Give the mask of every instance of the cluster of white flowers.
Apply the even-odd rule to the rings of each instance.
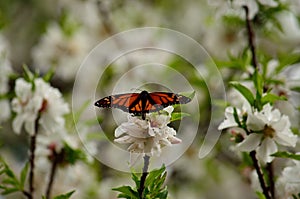
[[[252,20],[259,10],[259,4],[270,7],[277,7],[279,2],[274,0],[234,0],[230,1],[216,0],[209,0],[209,3],[212,5],[217,7],[218,9],[218,11],[217,15],[222,15],[227,14],[239,16],[242,18],[245,18],[245,13],[242,9],[242,6],[247,6],[249,9],[249,18]]]
[[[92,48],[101,41],[104,33],[99,14],[98,6],[96,1],[86,1],[76,0],[72,1],[66,0],[59,0],[57,6],[64,10],[65,18],[63,24],[55,22],[49,23],[49,24],[45,33],[41,38],[39,43],[33,48],[31,53],[33,58],[34,66],[40,68],[42,72],[48,71],[53,66],[56,70],[55,76],[67,81],[73,80],[81,64]]]
[[[182,142],[179,138],[175,137],[176,133],[174,129],[167,126],[170,122],[171,114],[173,110],[172,105],[164,109],[169,115],[155,113],[147,115],[146,120],[142,120],[136,117],[128,116],[128,122],[122,123],[115,131],[115,137],[117,137],[114,141],[118,143],[125,144],[130,144],[127,150],[133,153],[144,153],[150,155],[150,156],[157,155],[159,156],[161,152],[161,148],[165,146],[170,146],[173,144],[177,144]]]
[[[255,150],[256,150],[258,158],[262,163],[270,162],[275,158],[270,155],[278,151],[277,144],[284,146],[288,146],[295,147],[298,139],[297,135],[293,134],[291,131],[291,125],[288,116],[281,114],[279,110],[273,108],[270,104],[266,104],[261,111],[253,110],[255,111],[241,111],[237,109],[237,112],[240,122],[244,122],[246,126],[246,129],[240,128],[234,116],[234,112],[232,107],[227,107],[225,114],[225,120],[219,125],[219,130],[226,129],[230,129],[234,128],[235,135],[239,135],[239,137],[242,137],[242,141],[237,144],[236,149],[240,151],[245,151],[249,152]],[[242,121],[244,116],[246,117],[246,121]]]
[[[276,185],[277,194],[279,198],[283,198],[290,199],[294,198],[293,195],[296,195],[300,193],[300,161],[296,161],[294,160],[292,164],[294,164],[293,165],[285,167],[282,172],[280,177],[278,179]]]
[[[3,121],[4,121],[10,117],[10,109],[9,102],[8,100],[4,98],[4,96],[8,91],[8,86],[9,76],[12,71],[11,66],[11,64],[8,58],[7,44],[4,38],[1,34],[0,37],[0,111],[1,109],[0,116],[0,122]]]
[[[84,58],[89,52],[91,43],[88,36],[84,30],[79,30],[75,32],[71,35],[67,35],[61,27],[57,24],[51,24],[48,28],[47,32],[42,38],[39,44],[35,46],[32,52],[32,56],[34,61],[34,65],[40,68],[43,72],[47,72],[51,67],[55,67],[57,76],[66,80],[70,80],[75,77],[77,70]]]
[[[41,78],[37,78],[32,82],[27,82],[24,78],[20,78],[16,80],[15,90],[16,96],[12,101],[12,110],[16,112],[16,116],[13,121],[13,130],[19,134],[24,123],[25,129],[30,135],[34,135],[35,131],[35,123],[39,116],[39,120],[38,122],[46,133],[55,133],[59,132],[64,131],[64,121],[63,115],[69,113],[69,109],[68,104],[64,102],[61,94],[58,89],[52,87]]]
[[[300,192],[300,161],[293,160],[288,163],[289,165],[282,170],[281,174],[276,181],[275,187],[276,193],[276,197],[282,199],[291,199],[296,198],[292,195],[297,196]],[[253,170],[250,177],[251,179],[251,185],[253,189],[254,190],[262,192],[260,185],[256,171]]]

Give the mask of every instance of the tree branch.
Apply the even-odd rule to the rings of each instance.
[[[28,199],[32,199],[32,196],[28,191],[24,190],[22,192]]]
[[[30,163],[29,180],[29,195],[25,195],[30,199],[33,199],[34,197],[34,178],[35,158],[36,140],[36,138],[38,133],[39,121],[40,117],[39,113],[37,119],[36,117],[35,125],[35,129],[34,136],[33,134],[30,138]]]
[[[267,187],[262,173],[256,157],[256,153],[255,151],[251,151],[250,154],[251,158],[253,162],[253,165],[257,173],[259,179],[260,185],[263,191],[264,196],[265,194],[266,199],[271,199],[271,197],[268,190],[268,187]]]
[[[50,175],[50,178],[47,186],[46,193],[46,199],[50,199],[50,198],[52,187],[54,180],[55,175],[58,163],[59,155],[59,153],[58,155],[54,149],[53,152],[54,157],[52,163]]]
[[[275,198],[275,190],[274,179],[273,164],[271,163],[267,163],[267,168],[266,166],[268,173],[269,180],[270,186],[270,191],[272,198]]]
[[[255,69],[258,69],[258,65],[256,53],[255,46],[255,35],[251,25],[251,22],[249,18],[249,9],[248,7],[244,5],[243,8],[245,9],[246,17],[246,23],[248,35],[248,42],[251,50],[252,56],[252,64]]]

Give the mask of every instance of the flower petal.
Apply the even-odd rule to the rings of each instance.
[[[125,130],[123,129],[122,126],[123,125],[119,126],[115,129],[115,137],[119,137],[127,131],[123,131]]]
[[[282,118],[276,121],[272,121],[270,124],[276,132],[279,131],[277,132],[284,131],[285,129],[289,129],[291,125],[288,117],[284,115],[281,117]]]
[[[226,119],[219,125],[218,130],[221,130],[232,127],[237,127],[238,125],[236,122],[230,119]]]
[[[122,144],[127,144],[132,142],[132,138],[129,136],[122,136],[122,137],[115,139],[114,138],[114,142],[116,142]]]
[[[261,162],[266,163],[272,162],[271,161],[275,158],[271,156],[270,155],[272,154],[276,152],[277,152],[277,146],[275,142],[270,138],[265,138],[262,143],[259,147],[257,151],[258,158]]]
[[[20,134],[21,130],[21,128],[26,118],[25,118],[23,114],[20,114],[18,115],[14,118],[12,127],[15,133]]]
[[[288,129],[284,132],[277,132],[274,137],[273,139],[279,144],[280,144],[284,146],[288,146],[295,147],[298,140],[298,136],[292,133],[290,129]]]
[[[169,114],[169,115],[173,112],[174,108],[173,106],[169,106],[163,109],[164,110]]]
[[[237,145],[237,150],[244,151],[248,151],[246,152],[252,151],[256,149],[260,143],[261,142],[262,134],[259,134],[253,133],[251,134],[247,137],[242,142]]]
[[[35,131],[35,120],[27,120],[25,123],[25,129],[32,137],[34,135]]]
[[[168,137],[168,139],[171,143],[172,144],[178,144],[182,142],[182,140],[176,137],[172,136],[170,137]]]
[[[258,115],[249,114],[247,118],[246,124],[247,124],[248,129],[255,131],[258,131],[264,129],[265,124],[266,124],[262,119],[258,117]]]

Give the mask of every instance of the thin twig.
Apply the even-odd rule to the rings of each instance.
[[[37,135],[38,131],[40,115],[39,117],[39,114],[35,122],[35,131],[33,135],[32,135],[30,139],[31,139],[30,144],[30,163],[29,180],[29,195],[27,196],[29,199],[33,199],[34,193],[34,178],[35,158],[36,140]]]
[[[248,36],[248,40],[252,55],[252,64],[255,69],[258,69],[258,65],[256,53],[255,46],[255,35],[251,25],[251,22],[249,18],[249,8],[247,6],[243,6],[244,10],[245,8],[246,17],[246,21]]]
[[[21,192],[29,199],[33,198],[32,197],[32,196],[28,191],[24,190]]]
[[[267,187],[262,173],[260,169],[260,167],[258,163],[258,161],[256,157],[256,153],[255,151],[251,151],[250,154],[251,157],[253,162],[254,167],[257,173],[259,179],[260,185],[263,191],[263,195],[264,194],[266,199],[271,199],[271,196],[270,195]]]
[[[268,173],[269,180],[270,186],[269,184],[270,188],[270,192],[273,199],[275,199],[275,190],[274,179],[274,175],[272,161],[271,163],[267,163],[267,168],[266,166]]]
[[[31,196],[30,198],[33,198],[34,188],[34,169],[35,165],[34,162],[35,156],[36,140],[36,132],[32,137],[31,135],[30,148],[30,165],[29,182],[29,192]]]
[[[57,169],[58,161],[58,155],[55,151],[54,149],[53,152],[54,157],[52,163],[51,171],[50,174],[50,178],[47,186],[46,193],[46,199],[50,199],[51,192],[53,183],[54,181],[54,177]]]
[[[144,158],[144,164],[143,171],[140,181],[140,186],[138,191],[139,195],[139,198],[142,199],[143,199],[143,194],[145,187],[145,181],[148,174],[149,161],[150,157],[151,156],[145,155]]]
[[[106,5],[100,0],[97,1],[99,13],[101,15],[103,26],[105,30],[108,34],[109,35],[113,35],[117,32],[116,29],[113,24],[110,17],[108,7],[107,9]]]
[[[255,36],[251,23],[249,16],[249,9],[245,4],[243,7],[245,11],[246,17],[246,23],[248,35],[248,40],[250,48],[252,55],[252,64],[255,70],[258,70],[258,65],[256,53],[255,44]],[[253,164],[256,170],[263,193],[265,195],[266,199],[271,199],[271,197],[267,186],[266,185],[263,175],[263,174],[258,163],[258,161],[256,157],[256,153],[255,151],[251,151],[250,153],[251,159],[252,157]],[[274,182],[269,182],[272,183]]]
[[[108,35],[108,36],[112,36],[119,32],[118,31],[112,20],[110,16],[110,11],[109,9],[102,0],[97,0],[97,4],[99,13],[102,20],[102,24],[104,29]],[[111,37],[111,39],[115,40],[115,43],[119,49],[126,49],[126,42],[120,37]],[[135,66],[134,60],[132,59],[128,56],[124,56],[125,60],[127,63],[127,70],[130,70],[132,66]],[[123,67],[125,67],[124,65]]]

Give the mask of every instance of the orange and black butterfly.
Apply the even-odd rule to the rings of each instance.
[[[99,107],[108,108],[118,108],[126,112],[132,113],[135,115],[141,115],[144,120],[147,113],[152,112],[156,112],[170,105],[179,104],[185,104],[191,101],[191,99],[185,96],[177,94],[166,92],[154,92],[148,93],[147,91],[143,91],[140,93],[129,93],[113,95],[103,98],[95,102],[95,106]]]

